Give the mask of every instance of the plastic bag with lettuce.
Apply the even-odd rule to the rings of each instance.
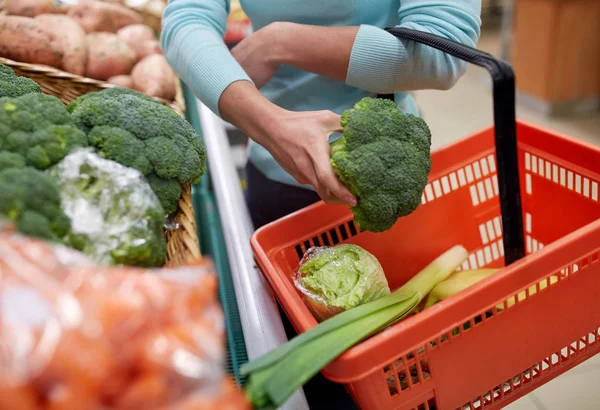
[[[317,247],[309,250],[300,263],[294,279],[295,285],[301,292],[307,306],[318,321],[322,321],[346,310],[390,294],[390,290],[381,265],[375,257],[363,248],[350,244],[343,244],[335,247]]]

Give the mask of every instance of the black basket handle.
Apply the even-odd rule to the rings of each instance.
[[[436,35],[415,30],[400,28],[385,29],[397,38],[415,41],[432,47],[467,62],[486,68],[492,77],[493,83],[493,98],[497,172],[503,231],[503,239],[505,264],[508,265],[525,256],[524,239],[521,202],[516,131],[515,100],[515,77],[512,67],[506,62],[497,59],[491,55],[476,49]],[[380,95],[384,98],[394,98],[389,95]]]

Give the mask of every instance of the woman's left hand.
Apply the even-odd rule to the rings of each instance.
[[[278,38],[281,33],[279,28],[281,25],[277,23],[273,23],[257,31],[237,44],[231,51],[233,56],[246,72],[254,83],[257,88],[262,88],[273,76],[281,64],[278,58]]]

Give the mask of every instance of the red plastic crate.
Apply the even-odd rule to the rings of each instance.
[[[501,408],[599,352],[600,322],[600,208],[598,186],[600,182],[600,150],[596,147],[519,121],[517,125],[518,151],[525,240],[528,255],[479,284],[399,323],[347,351],[322,371],[327,378],[346,385],[357,405],[364,410],[454,409]],[[288,216],[257,231],[251,241],[257,263],[297,331],[302,333],[317,324],[294,287],[291,277],[307,247],[345,242],[360,245],[375,255],[381,263],[392,288],[397,288],[452,245],[463,244],[471,255],[463,268],[504,267],[502,236],[495,153],[494,130],[491,128],[432,153],[433,167],[421,206],[410,216],[403,218],[389,231],[379,234],[356,232],[350,211],[345,206],[330,206],[321,202]],[[498,311],[495,307],[522,292],[527,291],[514,306]],[[551,285],[548,278],[557,274],[558,281]],[[532,295],[527,289],[537,284],[536,292]],[[408,371],[417,377],[406,377]],[[459,334],[451,334],[459,326]]]

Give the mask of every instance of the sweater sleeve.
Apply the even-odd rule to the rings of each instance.
[[[249,77],[231,54],[223,39],[225,34],[228,14],[230,9],[229,0],[170,0],[163,14],[161,41],[163,52],[169,63],[197,97],[214,112],[219,115],[218,105],[221,94],[231,83],[241,80],[251,81]]]
[[[426,89],[450,89],[466,71],[467,63],[427,46],[411,41],[398,39],[381,28],[369,25],[361,25],[353,46],[346,80],[347,84],[372,92],[389,93]],[[474,47],[479,39],[481,22],[481,0],[400,0],[398,28],[407,28],[431,33]]]

